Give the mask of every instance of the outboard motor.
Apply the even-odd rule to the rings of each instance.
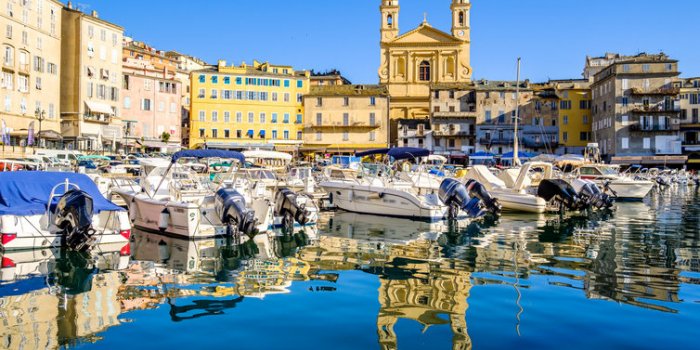
[[[95,239],[94,237],[95,231],[92,227],[92,217],[94,212],[93,201],[92,197],[85,192],[77,189],[71,189],[61,196],[52,211],[53,217],[53,222],[60,230],[64,245],[76,251],[87,251]]]
[[[296,222],[303,226],[310,220],[308,218],[310,214],[306,209],[306,204],[298,204],[298,194],[285,187],[281,187],[277,192],[275,196],[275,203],[274,216],[283,216],[283,221],[282,223],[283,227],[288,228],[293,227],[293,223]]]
[[[229,235],[236,233],[241,233],[252,236],[258,234],[257,225],[257,220],[254,212],[246,207],[245,198],[239,192],[234,189],[230,189],[222,188],[216,192],[216,200],[215,204],[217,212],[222,222],[228,225]]]
[[[537,191],[537,195],[549,202],[553,200],[559,203],[562,210],[564,209],[575,210],[585,209],[586,205],[579,197],[574,188],[570,184],[563,180],[559,179],[546,179],[541,181]]]
[[[491,195],[481,183],[473,179],[469,179],[465,184],[468,192],[471,197],[479,198],[483,204],[486,209],[492,214],[496,215],[500,215],[502,208],[496,199],[491,196]]]
[[[578,192],[579,196],[583,202],[587,203],[591,207],[599,209],[610,208],[614,205],[614,198],[602,192],[598,186],[593,182],[588,180],[578,179],[573,182],[574,187]]]
[[[459,181],[452,179],[444,179],[439,188],[439,198],[445,205],[449,206],[448,219],[456,219],[458,215],[459,210],[466,212],[471,217],[476,218],[484,216],[487,211],[482,209],[480,203],[480,199],[476,197],[470,197],[467,187]]]

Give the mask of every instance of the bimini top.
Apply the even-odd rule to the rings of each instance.
[[[104,198],[93,181],[86,175],[73,173],[51,172],[36,172],[23,171],[19,172],[0,172],[0,215],[40,215],[46,212],[48,204],[48,200],[52,190],[56,185],[64,183],[66,179],[71,183],[76,185],[92,197],[94,209],[96,213],[103,211],[122,211],[124,210]],[[55,193],[63,194],[65,190],[61,186]]]
[[[426,149],[421,148],[405,147],[397,147],[395,148],[387,148],[371,150],[357,153],[356,156],[358,157],[362,157],[380,154],[385,154],[391,157],[395,160],[415,159],[417,158],[426,157],[430,155],[430,151]]]
[[[246,162],[245,161],[245,156],[239,152],[234,151],[216,150],[183,150],[185,151],[180,151],[173,154],[171,162],[176,163],[179,159],[184,158],[216,158],[231,159],[235,159],[242,163]]]

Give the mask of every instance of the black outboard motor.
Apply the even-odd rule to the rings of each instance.
[[[54,219],[54,223],[60,230],[64,245],[76,251],[87,251],[95,239],[94,237],[95,231],[92,227],[92,217],[94,212],[93,201],[92,197],[85,192],[77,189],[71,189],[61,196],[54,208],[52,212]]]
[[[595,183],[588,181],[584,183],[579,191],[579,195],[582,201],[586,202],[590,206],[594,208],[600,209],[604,209],[611,208],[616,200],[611,196],[602,192]]]
[[[283,221],[282,223],[283,227],[288,228],[293,227],[294,222],[296,222],[303,226],[307,224],[309,220],[308,218],[310,214],[306,209],[305,203],[300,205],[297,203],[298,194],[285,187],[281,187],[277,192],[275,196],[275,203],[274,216],[283,216]]]
[[[486,210],[483,210],[480,204],[480,199],[476,197],[471,198],[466,186],[460,182],[450,178],[443,180],[439,188],[439,198],[445,205],[449,206],[448,217],[450,219],[456,219],[460,210],[466,212],[470,217],[475,218],[481,217],[486,214]]]
[[[538,190],[537,195],[549,202],[553,200],[559,203],[561,209],[577,210],[586,209],[586,203],[580,199],[574,188],[570,184],[563,180],[559,179],[546,179],[541,181]]]
[[[217,213],[221,219],[222,223],[228,224],[228,234],[231,235],[234,233],[242,233],[251,236],[258,234],[257,225],[258,223],[254,211],[250,210],[246,207],[245,199],[239,192],[234,189],[230,189],[222,188],[216,192],[216,205]]]
[[[481,183],[473,179],[469,179],[465,184],[468,192],[471,197],[479,198],[486,209],[492,214],[496,215],[500,215],[502,208],[496,199],[491,196],[491,195]]]

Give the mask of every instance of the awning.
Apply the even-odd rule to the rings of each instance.
[[[252,130],[248,130],[247,135],[249,136],[253,136],[254,134],[254,130],[250,129]]]
[[[92,101],[85,101],[86,106],[87,106],[90,111],[102,114],[114,115],[114,113],[110,105]]]
[[[265,130],[260,130],[259,134],[261,137],[265,137]]]
[[[60,133],[57,132],[53,130],[42,130],[41,132],[37,134],[37,137],[39,137],[46,140],[55,140],[59,141],[63,139],[63,138]]]
[[[164,142],[152,141],[144,141],[143,144],[145,147],[152,148],[164,148],[168,147],[168,144]]]

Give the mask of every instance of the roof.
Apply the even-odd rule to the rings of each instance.
[[[429,130],[431,129],[431,125],[430,120],[426,118],[427,119],[400,119],[398,120],[398,124],[402,126],[408,126],[410,130],[411,129],[415,129],[419,125],[423,125],[425,126],[425,130]]]
[[[79,15],[83,18],[91,20],[114,28],[119,30],[123,32],[124,28],[124,27],[121,26],[107,21],[95,16],[88,14],[76,9],[65,6],[64,5],[63,10],[64,11],[69,12],[74,14]]]
[[[389,95],[387,87],[382,85],[330,85],[328,86],[312,86],[308,95],[306,96],[379,96],[384,97]]]
[[[286,77],[291,78],[305,76],[309,72],[305,71],[293,71],[293,75],[287,74],[268,72],[260,70],[258,65],[258,67],[250,65],[249,65],[235,67],[227,67],[230,71],[222,70],[217,66],[208,67],[200,70],[195,70],[191,73],[204,73],[217,74],[240,75],[270,76],[271,77]],[[292,68],[286,66],[274,66],[277,67],[283,67]]]
[[[389,44],[412,44],[414,43],[407,39],[420,33],[421,33],[425,36],[419,41],[424,42],[431,38],[435,43],[456,44],[460,44],[464,42],[456,38],[452,35],[432,27],[428,22],[423,22],[417,27],[389,41]]]
[[[509,91],[515,91],[517,83],[516,81],[500,81],[478,80],[466,83],[440,83],[431,85],[431,89],[436,90],[467,90],[490,91],[498,90]],[[531,83],[527,80],[520,82],[520,90],[528,90],[532,89]]]

